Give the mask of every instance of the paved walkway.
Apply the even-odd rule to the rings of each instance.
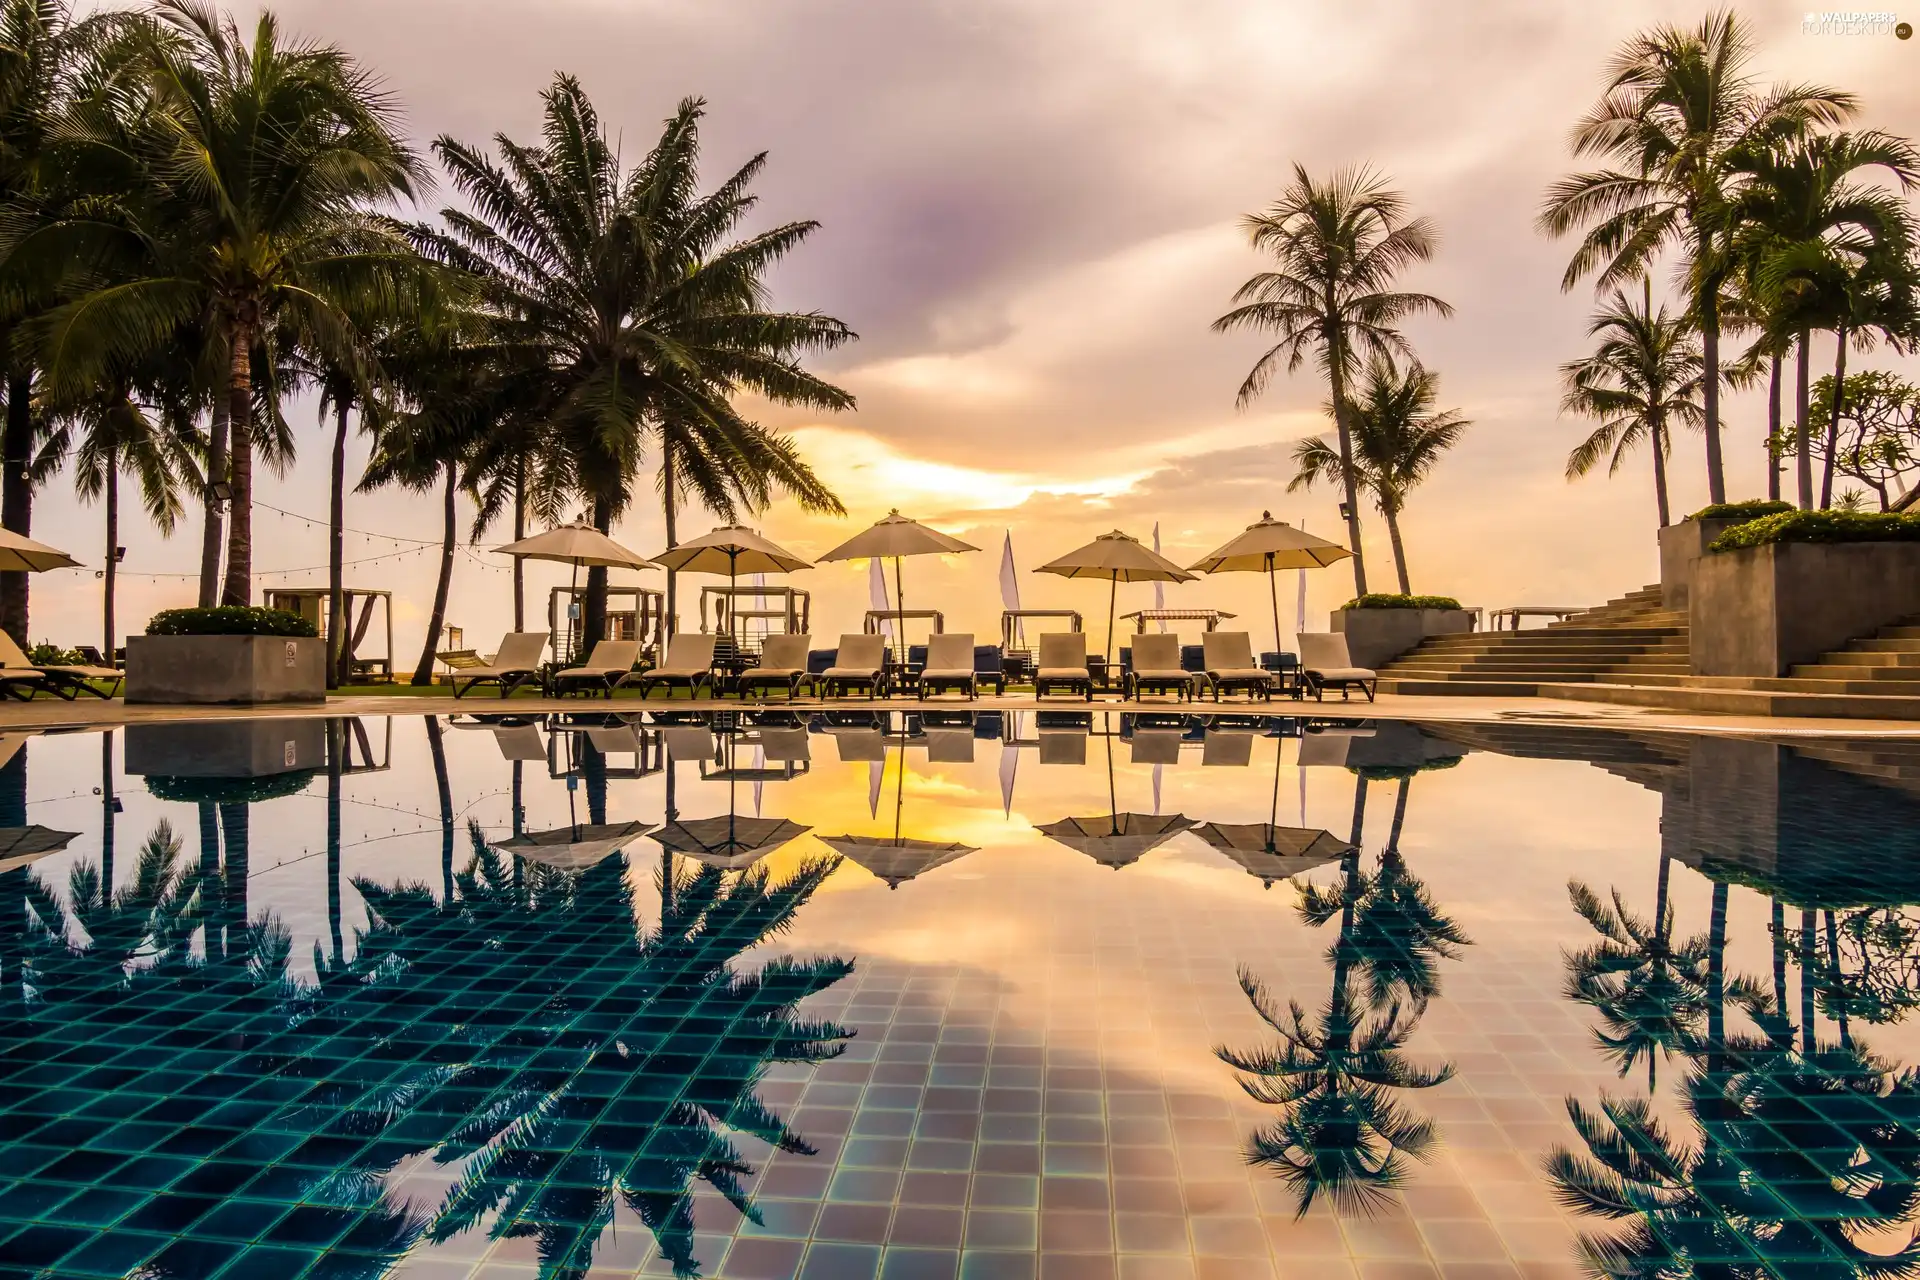
[[[806,711],[1035,710],[1127,712],[1186,711],[1195,714],[1262,714],[1469,722],[1569,723],[1648,730],[1828,737],[1898,737],[1920,739],[1920,725],[1915,722],[1718,715],[1548,699],[1515,697],[1382,696],[1371,706],[1364,699],[1258,703],[1237,700],[1180,704],[1157,699],[1141,703],[1059,697],[1037,704],[1031,695],[1014,694],[977,700],[845,699],[829,703],[810,698],[747,705]],[[135,705],[92,699],[0,703],[0,730],[85,728],[160,721],[316,715],[542,714],[741,709],[736,701],[621,698],[617,700],[473,697],[355,695],[331,698],[325,704],[232,708]]]

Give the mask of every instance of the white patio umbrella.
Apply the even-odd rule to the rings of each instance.
[[[930,554],[948,554],[978,551],[977,547],[928,527],[902,515],[894,508],[888,515],[866,530],[822,555],[821,561],[840,561],[862,559],[893,561],[895,581],[895,611],[904,614],[904,601],[901,577],[900,560],[905,557]]]
[[[615,567],[639,569],[656,568],[653,562],[620,544],[583,521],[577,521],[494,549],[496,553],[522,559],[534,559],[570,564],[574,567],[569,596],[577,592],[579,568],[584,567]]]
[[[0,571],[42,572],[60,568],[79,567],[79,562],[64,552],[11,531],[0,529]]]
[[[1194,580],[1193,575],[1123,532],[1115,530],[1034,570],[1070,578],[1096,578],[1110,581],[1109,621],[1105,656],[1111,660],[1117,586],[1120,581],[1184,582]]]
[[[903,737],[896,789],[896,806],[894,831],[891,837],[884,835],[821,837],[822,843],[857,863],[887,883],[890,890],[917,876],[977,851],[977,847],[957,842],[942,842],[903,837],[901,833],[904,802],[905,746]]]
[[[71,841],[77,837],[77,833],[64,832],[37,825],[0,829],[0,873],[16,870],[53,853],[64,850]]]
[[[1272,518],[1271,513],[1263,511],[1261,520],[1247,527],[1241,534],[1189,567],[1195,573],[1243,572],[1264,572],[1269,577],[1275,635],[1276,650],[1282,648],[1275,573],[1279,568],[1323,568],[1353,554],[1349,549]]]
[[[724,573],[730,578],[727,608],[730,629],[734,605],[733,591],[739,573],[788,573],[812,568],[811,564],[767,539],[754,530],[739,526],[722,526],[653,556],[653,563],[675,572]]]
[[[652,830],[651,824],[635,821],[617,824],[582,824],[516,836],[493,844],[497,850],[531,859],[563,871],[581,870],[594,865]]]

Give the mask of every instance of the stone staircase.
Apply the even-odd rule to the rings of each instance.
[[[1659,670],[1623,670],[1607,677],[1539,685],[1541,696],[1691,710],[1777,716],[1829,716],[1837,718],[1920,719],[1920,616],[1901,620],[1808,663],[1795,665],[1782,677],[1703,676]]]
[[[1601,727],[1485,722],[1449,722],[1422,725],[1422,731],[1474,750],[1521,758],[1582,761],[1655,792],[1662,792],[1686,771],[1688,759],[1687,742],[1669,735],[1646,734]]]
[[[1688,624],[1684,613],[1662,609],[1660,588],[1655,584],[1543,628],[1514,631],[1490,631],[1435,637],[1379,669],[1383,693],[1509,696],[1534,696],[1543,685],[1590,683],[1638,685],[1653,677],[1684,678],[1688,670]]]

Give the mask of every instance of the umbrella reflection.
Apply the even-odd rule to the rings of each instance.
[[[1128,812],[1093,817],[1065,818],[1036,828],[1040,833],[1115,870],[1131,864],[1180,833],[1193,827],[1192,821],[1183,815],[1150,815]]]
[[[505,853],[527,858],[561,871],[579,871],[594,865],[622,849],[652,829],[650,824],[631,821],[618,824],[582,824],[525,834],[494,842],[494,847]]]
[[[894,829],[891,837],[848,835],[821,838],[823,843],[886,882],[890,889],[976,851],[976,847],[956,842],[944,842],[907,838],[901,834],[904,805],[905,735],[900,736]]]

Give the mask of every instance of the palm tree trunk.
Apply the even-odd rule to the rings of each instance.
[[[107,451],[104,499],[106,531],[105,559],[103,569],[103,654],[111,664],[116,648],[115,598],[117,575],[118,519],[118,453],[110,447]]]
[[[1818,964],[1816,937],[1817,912],[1803,908],[1800,923],[1801,979],[1800,983],[1802,1032],[1801,1037],[1803,1055],[1811,1053],[1815,1042],[1816,1020],[1816,972]]]
[[[455,821],[450,788],[450,782],[439,716],[429,715],[426,719],[426,727],[440,810],[442,837],[442,853],[443,904],[450,904],[454,896],[453,858]]]
[[[337,719],[327,719],[326,723],[327,751],[326,844],[327,906],[332,962],[336,972],[344,962],[341,882],[342,872],[342,755],[347,739],[343,723]]]
[[[1384,515],[1388,528],[1392,553],[1394,557],[1399,590],[1404,595],[1412,595],[1404,547],[1397,517],[1398,513],[1396,508],[1390,506],[1385,510]]]
[[[677,502],[674,451],[663,442],[662,457],[662,481],[664,534],[667,550],[677,546]],[[677,587],[677,573],[669,567],[666,571],[663,638],[676,631]]]
[[[336,427],[331,459],[329,522],[329,570],[327,687],[334,690],[347,682],[346,644],[348,628],[344,595],[344,496],[345,460],[350,403],[348,397],[340,396],[336,404]]]
[[[1362,547],[1359,508],[1353,463],[1351,434],[1345,400],[1344,349],[1329,353],[1330,385],[1337,437],[1342,467],[1347,533],[1352,557],[1356,596],[1368,595],[1366,572]]]
[[[1772,971],[1776,1010],[1781,1017],[1785,1019],[1788,1002],[1786,968],[1787,957],[1786,930],[1783,905],[1776,896],[1770,903],[1770,931],[1773,966]]]
[[[1707,1009],[1708,1030],[1707,1067],[1711,1073],[1722,1069],[1725,1045],[1725,957],[1728,901],[1728,885],[1723,882],[1715,882],[1713,889],[1709,933]]]
[[[526,505],[525,501],[526,461],[524,456],[517,459],[514,486],[513,539],[517,542],[526,537]],[[512,569],[514,612],[514,631],[520,632],[525,630],[524,561],[522,557],[514,556]]]
[[[1799,333],[1796,360],[1795,409],[1795,422],[1797,497],[1798,506],[1805,511],[1814,508],[1809,429],[1809,366],[1810,330],[1804,329]]]
[[[605,756],[592,741],[582,737],[580,765],[588,806],[589,821],[596,825],[604,825],[607,821],[608,777]]]
[[[213,486],[227,481],[229,446],[229,399],[216,394],[210,415],[208,460],[206,474],[206,488],[203,494],[203,531],[198,600],[199,607],[211,607],[218,602],[224,542],[224,526],[221,503],[213,497]]]
[[[222,870],[223,914],[229,953],[237,949],[249,920],[250,805],[244,802],[217,805],[223,846]]]
[[[8,376],[3,456],[0,460],[0,527],[23,536],[31,534],[32,483],[29,477],[34,441],[31,373],[15,373]],[[0,625],[23,650],[29,647],[29,574],[23,571],[0,572]]]
[[[1720,395],[1720,375],[1718,297],[1719,282],[1713,281],[1699,296],[1698,303],[1703,349],[1703,396],[1705,447],[1710,503],[1726,502],[1726,494],[1721,444],[1719,411]]]
[[[1404,776],[1399,779],[1393,815],[1385,851],[1391,854],[1397,854],[1409,796],[1411,776]]]
[[[1821,494],[1821,505],[1823,509],[1831,507],[1836,453],[1841,413],[1844,403],[1844,383],[1846,374],[1848,330],[1844,324],[1836,330],[1837,341],[1832,412],[1826,428]]]
[[[1655,418],[1650,429],[1650,437],[1658,519],[1660,528],[1668,527],[1671,523],[1670,506],[1666,468],[1667,437],[1663,422]]]
[[[447,462],[443,514],[443,536],[439,571],[422,654],[416,665],[410,682],[415,688],[432,685],[433,667],[447,608],[456,547],[456,522],[457,464]]]
[[[588,570],[585,603],[582,612],[582,634],[579,641],[579,653],[574,657],[583,658],[595,642],[605,637],[608,602],[608,584],[609,572],[606,566],[592,566]],[[594,528],[603,534],[609,534],[611,527],[611,502],[603,496],[597,496],[593,501],[592,521]]]
[[[1837,935],[1836,917],[1832,908],[1824,911],[1824,924],[1829,966],[1836,982],[1841,979],[1841,960]],[[1844,998],[1835,1003],[1834,1016],[1842,1046],[1850,1047],[1852,1043]]]
[[[113,763],[114,734],[110,729],[101,733],[101,752],[102,850],[101,881],[106,902],[111,904],[114,890],[115,828],[116,823]]]
[[[1781,407],[1780,403],[1782,360],[1780,353],[1776,351],[1771,355],[1768,400],[1768,427],[1767,446],[1768,484],[1767,495],[1769,499],[1777,501],[1781,497],[1780,460],[1777,452],[1781,418]]]
[[[230,484],[233,493],[228,535],[226,571],[221,603],[243,607],[251,603],[252,407],[250,362],[254,332],[247,320],[236,321],[231,338],[229,382],[229,424],[231,437]]]

